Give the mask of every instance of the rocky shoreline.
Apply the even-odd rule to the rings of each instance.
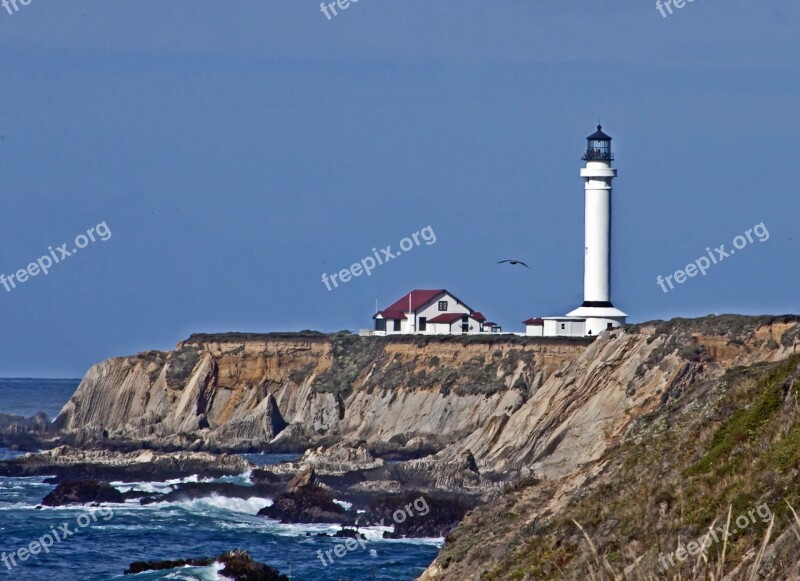
[[[515,340],[444,341],[414,338],[395,341],[345,336],[195,336],[170,353],[152,352],[107,361],[92,368],[55,422],[0,417],[0,445],[38,452],[0,463],[0,476],[44,476],[62,488],[50,502],[108,503],[121,500],[107,488],[109,482],[166,481],[196,477],[197,482],[178,482],[165,493],[123,494],[122,502],[169,502],[221,494],[229,497],[270,499],[261,516],[287,522],[323,522],[341,525],[340,536],[358,539],[358,528],[381,522],[394,525],[390,536],[448,537],[443,551],[423,579],[473,579],[484,567],[501,567],[499,559],[515,562],[501,538],[524,544],[528,524],[544,513],[553,522],[609,474],[608,458],[634,444],[637,424],[681,400],[699,386],[716,385],[723,394],[729,370],[752,369],[792,357],[800,346],[799,318],[722,316],[635,325],[597,337],[593,342]],[[295,461],[261,466],[233,452],[263,452],[293,451],[303,455]],[[491,559],[475,540],[486,523],[497,530]],[[221,477],[244,477],[246,485],[219,481]],[[516,497],[523,497],[516,509],[508,508]]]
[[[119,504],[133,502],[144,505],[165,502],[176,502],[207,498],[215,495],[240,499],[265,498],[272,499],[272,503],[263,507],[257,514],[283,523],[340,524],[344,537],[348,527],[362,527],[378,524],[396,527],[386,538],[428,538],[443,537],[451,531],[469,510],[481,502],[480,495],[454,492],[447,493],[435,487],[435,479],[385,480],[405,473],[401,464],[387,465],[381,460],[375,460],[363,449],[340,446],[330,450],[317,449],[307,452],[299,461],[269,466],[257,466],[243,457],[232,455],[216,455],[205,452],[162,452],[144,451],[137,454],[105,451],[85,451],[63,446],[55,449],[0,462],[0,476],[47,476],[45,481],[58,486],[41,501],[44,506]],[[199,480],[172,483],[166,492],[119,491],[119,483],[154,482],[191,478]],[[424,519],[413,519],[413,525],[393,522],[392,515],[416,501],[426,507]],[[247,476],[246,484],[219,481],[220,477]],[[413,480],[415,484],[427,484],[416,488],[403,488]],[[343,450],[349,450],[350,461],[342,458]]]

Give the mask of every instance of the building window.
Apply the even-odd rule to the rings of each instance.
[[[612,329],[612,325],[613,327],[612,323],[607,323],[607,329]]]
[[[379,331],[384,332],[386,331],[386,320],[384,319],[376,319],[375,322],[375,331]]]
[[[564,330],[565,330],[566,326],[565,327],[565,323],[561,323],[561,329]]]
[[[419,331],[426,331],[427,322],[427,318],[425,317],[420,317],[419,320]]]
[[[463,324],[462,323],[461,328],[462,333],[468,333],[469,329],[469,325],[467,324]]]
[[[397,332],[401,331],[401,320],[395,318],[394,323],[393,329],[396,333]]]
[[[463,315],[461,319],[461,322],[464,323],[468,323],[469,319],[469,316],[467,315]]]
[[[438,304],[438,310],[442,312],[447,311],[448,307],[448,302],[446,301],[439,301]]]

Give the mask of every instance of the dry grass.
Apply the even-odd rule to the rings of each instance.
[[[770,520],[753,563],[752,567],[740,567],[731,573],[725,574],[725,563],[732,510],[730,505],[724,530],[723,549],[716,559],[710,560],[706,551],[701,551],[690,575],[684,576],[679,568],[674,572],[641,567],[641,558],[636,558],[635,562],[621,570],[615,570],[605,555],[600,554],[591,538],[577,521],[573,521],[581,532],[589,550],[593,563],[586,567],[585,575],[592,581],[658,581],[662,580],[677,581],[756,581],[762,578],[760,570],[761,564],[770,542],[775,518],[774,513]],[[792,530],[800,543],[800,519],[791,504],[786,502],[794,518]],[[716,522],[714,521],[703,539],[708,539]]]

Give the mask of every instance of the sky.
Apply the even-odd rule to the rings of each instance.
[[[799,4],[793,0],[696,0],[663,16],[653,1],[513,0],[448,2],[361,0],[328,19],[313,0],[128,2],[34,0],[0,11],[0,269],[6,277],[49,255],[53,265],[0,294],[0,377],[79,377],[104,358],[168,348],[195,332],[370,329],[376,301],[382,309],[413,288],[446,288],[509,331],[523,332],[522,321],[534,315],[562,315],[581,304],[583,268],[583,185],[579,172],[586,138],[600,121],[612,140],[619,174],[613,190],[612,301],[635,322],[722,313],[779,314],[800,312],[798,195],[792,182],[800,138]],[[329,291],[321,279],[361,260],[427,227],[436,237]],[[768,234],[665,293],[656,281],[693,262],[759,224]],[[496,264],[506,258],[524,260],[531,269]]]

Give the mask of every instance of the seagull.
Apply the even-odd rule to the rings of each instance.
[[[498,264],[506,263],[510,263],[512,265],[520,265],[525,266],[525,267],[530,269],[530,267],[525,263],[518,260],[508,259],[506,260],[498,261]]]

